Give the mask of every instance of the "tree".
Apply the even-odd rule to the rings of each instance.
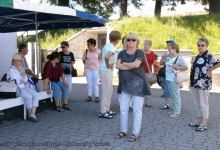
[[[212,13],[216,14],[220,14],[220,0],[208,0],[210,1],[209,4],[209,13],[212,14]]]
[[[161,16],[161,12],[162,0],[156,0],[155,5],[154,16],[159,16],[160,17]]]
[[[181,4],[185,4],[188,1],[194,1],[198,3],[200,3],[204,5],[209,4],[209,9],[205,9],[209,11],[209,14],[220,14],[220,0],[181,0]],[[162,5],[158,3],[162,2],[162,0],[156,0],[155,9],[155,16],[160,16],[161,14],[161,7]],[[175,7],[175,3],[174,0],[170,0],[174,2],[170,4],[173,6],[171,8],[171,10],[175,10],[174,7]]]
[[[117,6],[120,6],[120,18],[124,17],[122,16],[127,16],[127,6],[130,4],[133,4],[135,8],[140,9],[141,6],[143,5],[142,0],[130,0],[130,2],[129,4],[128,0],[75,0],[72,2],[74,2],[79,5],[83,7],[86,11],[87,12],[92,14],[96,14],[103,17],[103,18],[108,19],[112,13],[116,13],[115,12],[114,8]],[[69,0],[58,0],[58,4],[57,5],[57,0],[40,0],[43,1],[48,1],[52,4],[60,6],[69,6]]]

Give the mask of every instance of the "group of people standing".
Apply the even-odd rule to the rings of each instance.
[[[84,101],[88,102],[92,101],[92,94],[94,90],[96,104],[101,101],[101,108],[98,116],[101,118],[112,119],[116,112],[110,111],[111,100],[113,89],[112,83],[114,67],[118,69],[118,74],[119,82],[117,92],[119,94],[120,114],[120,122],[121,132],[114,137],[119,139],[127,135],[128,129],[128,117],[129,107],[132,105],[134,117],[133,126],[133,133],[129,139],[130,142],[138,140],[141,128],[142,116],[142,109],[145,102],[145,107],[151,107],[150,100],[151,93],[150,88],[151,86],[147,80],[149,72],[154,68],[154,73],[157,75],[158,83],[164,91],[165,105],[160,109],[170,109],[170,97],[173,101],[173,111],[167,112],[171,118],[176,118],[180,117],[181,111],[181,105],[180,90],[181,84],[176,82],[175,70],[183,71],[188,70],[188,66],[182,56],[179,55],[179,47],[174,40],[166,41],[168,51],[164,53],[160,61],[157,61],[158,56],[151,51],[152,41],[148,39],[144,41],[144,50],[139,49],[141,41],[136,33],[130,32],[122,39],[123,46],[116,59],[116,54],[115,47],[121,39],[121,33],[118,31],[112,31],[109,35],[110,42],[105,45],[102,50],[96,48],[96,40],[92,38],[87,40],[87,48],[83,54],[82,60],[85,66],[85,73],[87,81],[88,98]],[[189,126],[196,127],[196,131],[203,131],[207,129],[207,120],[209,116],[209,105],[208,101],[209,91],[212,85],[212,71],[220,66],[220,61],[207,51],[209,44],[208,40],[204,38],[200,38],[197,43],[199,54],[192,61],[190,80],[190,85],[192,89],[194,103],[196,111],[198,117],[196,121],[189,124]],[[44,88],[49,95],[53,89],[53,96],[55,100],[57,111],[61,112],[72,109],[68,106],[69,95],[72,85],[72,72],[75,61],[73,53],[68,50],[69,46],[69,42],[63,41],[61,44],[62,52],[55,51],[46,57],[50,60],[45,65],[43,70]],[[28,53],[27,45],[21,44],[19,48],[19,53],[15,54],[12,58],[13,65],[9,69],[7,76],[9,80],[17,79],[16,80],[21,92],[17,91],[17,95],[22,97],[26,100],[26,104],[28,111],[28,118],[30,121],[37,122],[35,114],[38,103],[38,96],[36,91],[27,86],[29,78],[32,78],[33,82],[37,82],[37,76],[31,72],[24,56]],[[161,78],[158,73],[162,65],[166,67],[165,76]],[[101,81],[101,97],[99,101],[99,89],[98,82],[99,74]],[[62,109],[60,106],[61,93],[64,101]],[[48,88],[49,80],[51,83],[51,89]],[[27,77],[28,72],[33,77]]]

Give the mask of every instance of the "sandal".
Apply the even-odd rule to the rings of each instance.
[[[92,101],[92,99],[90,95],[85,101],[88,102]]]
[[[95,100],[96,103],[99,103],[99,97],[96,97]]]
[[[196,127],[196,131],[202,131],[207,130],[207,126],[201,123],[200,124],[200,125],[197,129]]]
[[[145,106],[147,107],[151,107],[151,105],[146,103]]]
[[[133,133],[132,135],[129,139],[128,141],[130,142],[134,142],[134,141],[138,140],[139,136],[135,136]]]
[[[63,104],[63,109],[70,110],[72,109],[67,105],[69,104]]]
[[[116,115],[116,112],[114,112],[110,110],[111,111],[107,111],[108,114],[112,116]]]
[[[100,118],[112,119],[113,117],[107,113],[102,114],[100,111],[99,115],[99,119]]]
[[[58,106],[57,105],[56,110],[59,112],[64,112],[64,110],[60,108],[62,107]]]
[[[189,126],[194,127],[199,127],[200,124],[197,120],[196,122],[193,122],[189,124]]]
[[[166,104],[160,108],[163,110],[166,109],[170,109],[169,105],[167,104]]]
[[[123,133],[125,132],[121,132],[115,136],[115,138],[119,139],[127,135],[128,134]]]

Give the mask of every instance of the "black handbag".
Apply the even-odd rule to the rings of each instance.
[[[161,77],[165,77],[166,67],[166,65],[165,65],[162,67],[161,68],[158,73],[158,76]]]
[[[72,77],[77,77],[77,70],[73,68],[71,73],[72,75]]]

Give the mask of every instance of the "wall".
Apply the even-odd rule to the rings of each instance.
[[[3,74],[5,74],[8,70],[8,69],[11,65],[12,56],[17,52],[17,43],[16,32],[14,33],[0,33],[0,43],[1,47],[0,49],[1,53],[0,58],[0,79],[2,78]]]

